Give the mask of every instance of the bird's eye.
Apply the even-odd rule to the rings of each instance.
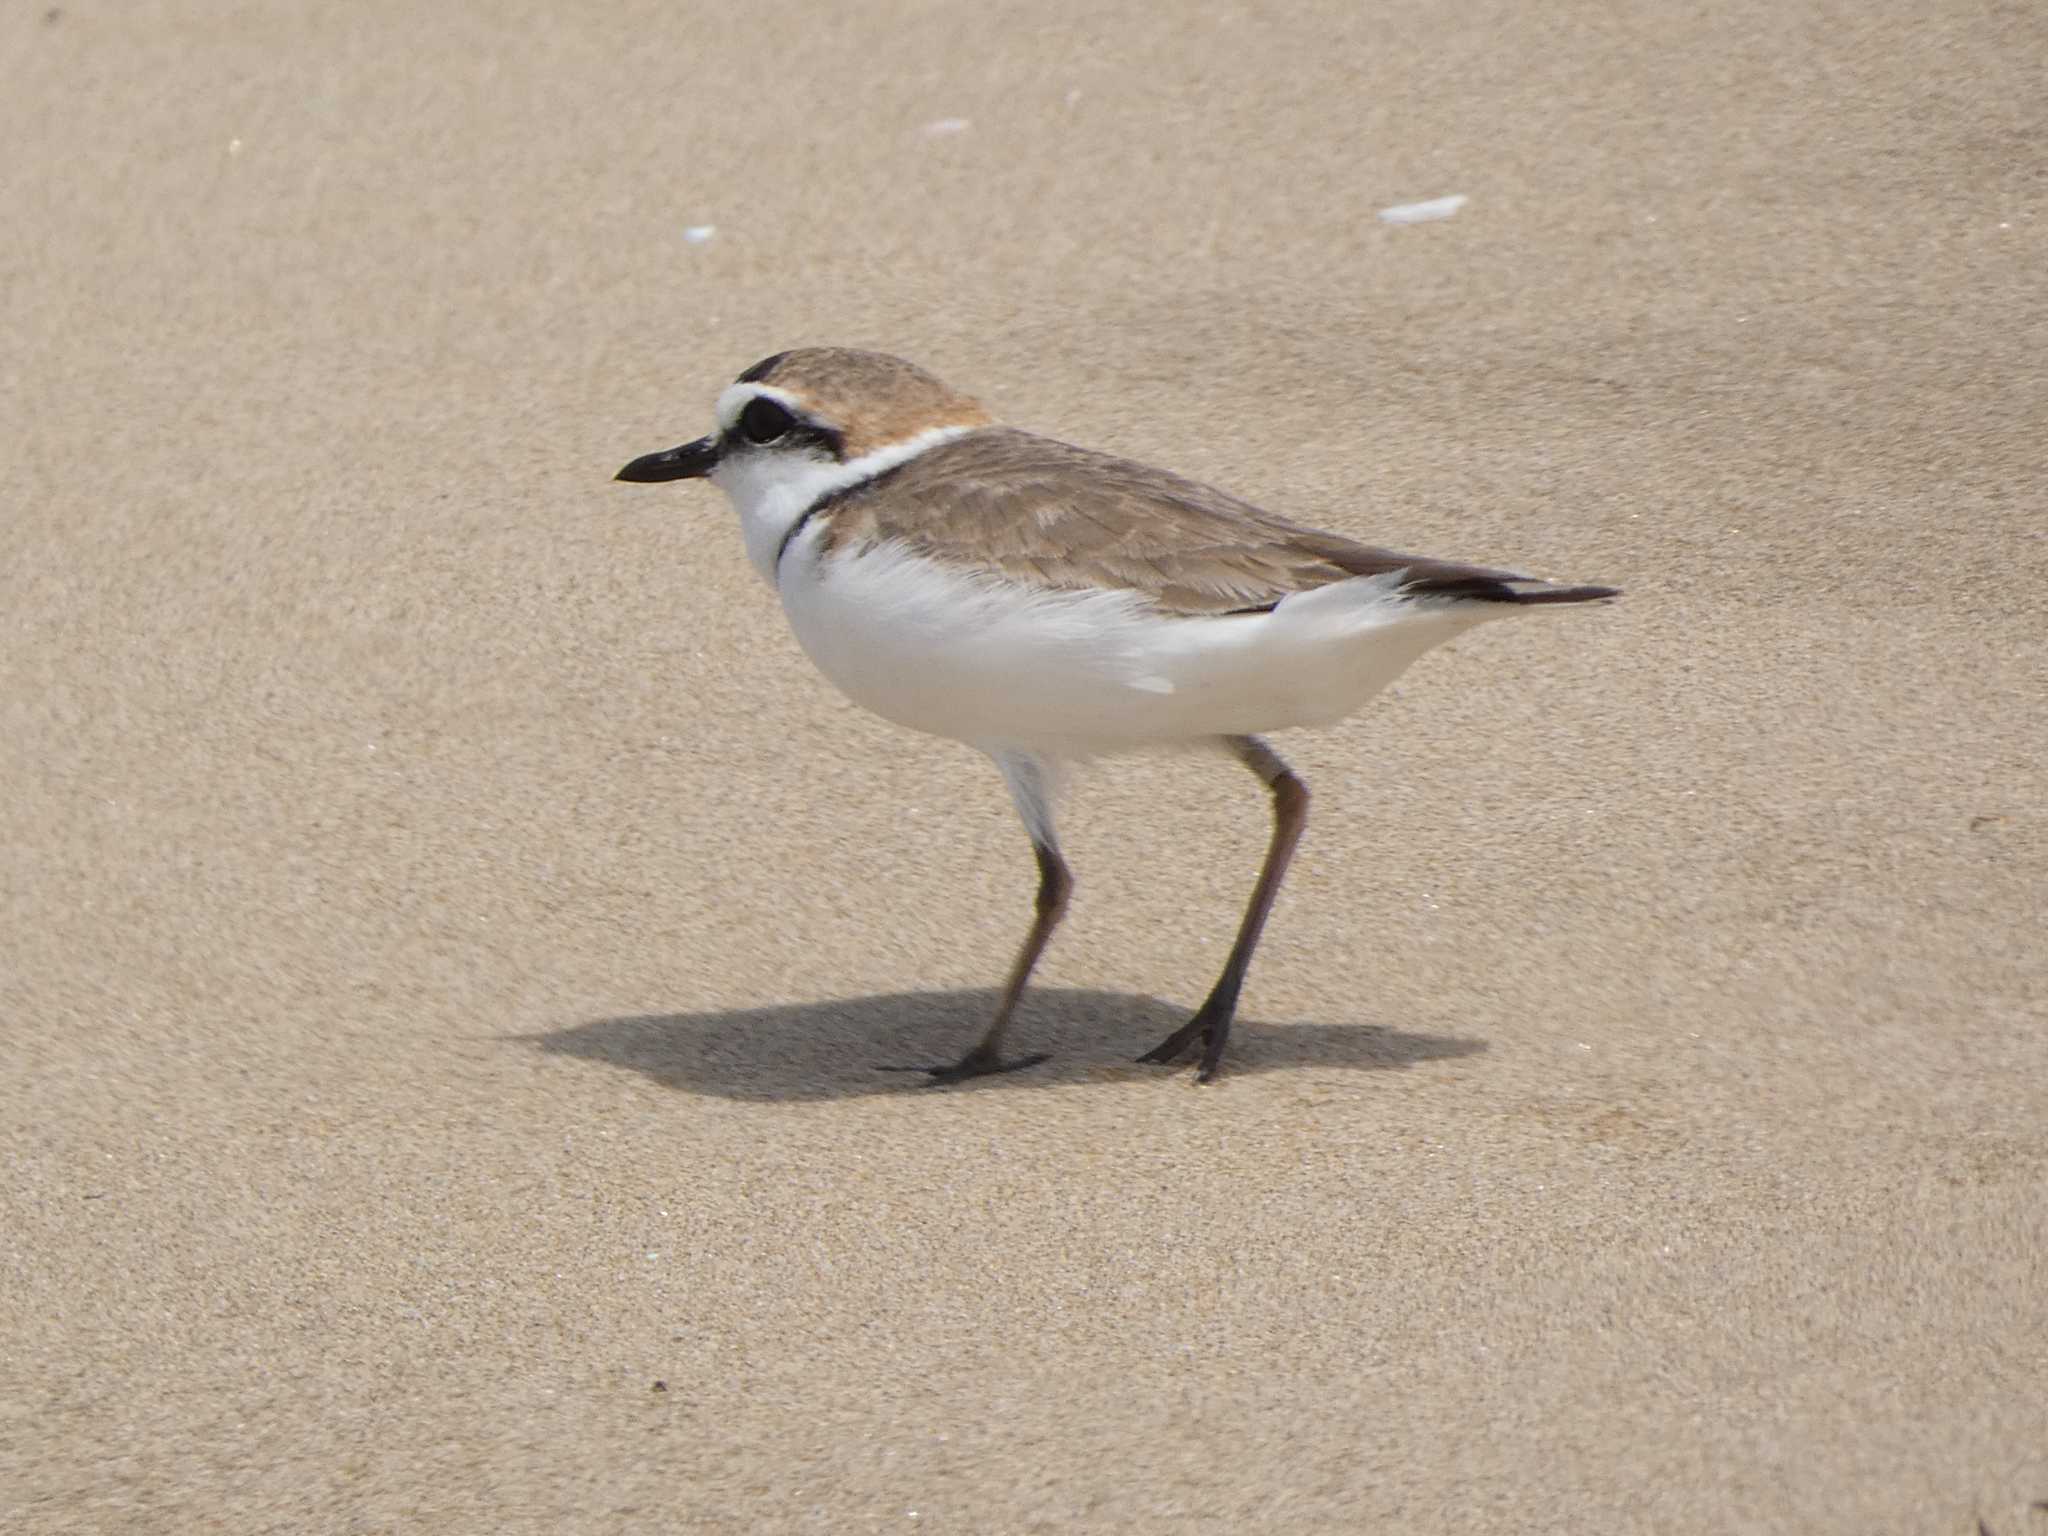
[[[749,443],[766,444],[784,436],[795,424],[795,419],[785,407],[770,398],[758,395],[743,408],[737,423],[740,433]]]

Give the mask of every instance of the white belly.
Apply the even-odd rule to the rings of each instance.
[[[1008,747],[1073,757],[1333,722],[1357,710],[1425,652],[1488,617],[1483,607],[1412,602],[1395,596],[1389,578],[1357,578],[1288,599],[1267,614],[1185,618],[1162,615],[1128,592],[1047,592],[1008,581],[978,580],[896,545],[820,562],[817,531],[804,530],[781,563],[779,590],[794,633],[820,670],[853,701],[901,725],[993,750]]]

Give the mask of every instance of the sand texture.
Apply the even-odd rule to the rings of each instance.
[[[2047,1536],[2048,1188],[2048,10],[2036,1],[1244,4],[222,5],[36,0],[0,15],[0,1520],[4,1532],[1748,1532]],[[1030,911],[1030,852],[986,761],[859,713],[809,668],[713,490],[611,484],[618,465],[704,431],[717,389],[764,353],[808,342],[878,347],[918,359],[1020,425],[1146,458],[1367,541],[1625,587],[1622,604],[1499,623],[1426,660],[1359,718],[1277,741],[1315,791],[1312,819],[1217,1085],[1133,1063],[1209,986],[1267,837],[1259,786],[1221,759],[1121,759],[1080,777],[1062,823],[1079,890],[1015,1035],[1048,1064],[975,1087],[929,1092],[877,1066],[948,1059],[976,1035]]]

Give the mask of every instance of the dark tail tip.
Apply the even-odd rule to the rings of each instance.
[[[1403,584],[1402,592],[1415,596],[1527,606],[1592,602],[1611,599],[1620,595],[1620,589],[1597,585],[1558,586],[1529,578],[1474,576],[1426,577]]]
[[[1513,592],[1505,598],[1495,599],[1525,605],[1578,603],[1609,600],[1619,596],[1621,589],[1597,585],[1578,585],[1567,587],[1543,587]]]

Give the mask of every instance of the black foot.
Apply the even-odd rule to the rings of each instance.
[[[979,1077],[1007,1073],[1035,1066],[1049,1059],[1049,1052],[1006,1061],[984,1046],[976,1046],[957,1062],[947,1066],[930,1067],[914,1066],[887,1066],[877,1070],[896,1072],[921,1072],[930,1076],[929,1086],[943,1086]]]
[[[1218,1070],[1230,1032],[1231,1012],[1213,1008],[1206,1002],[1187,1023],[1137,1059],[1140,1063],[1171,1064],[1187,1051],[1199,1037],[1204,1046],[1196,1077],[1197,1084],[1211,1081]]]

